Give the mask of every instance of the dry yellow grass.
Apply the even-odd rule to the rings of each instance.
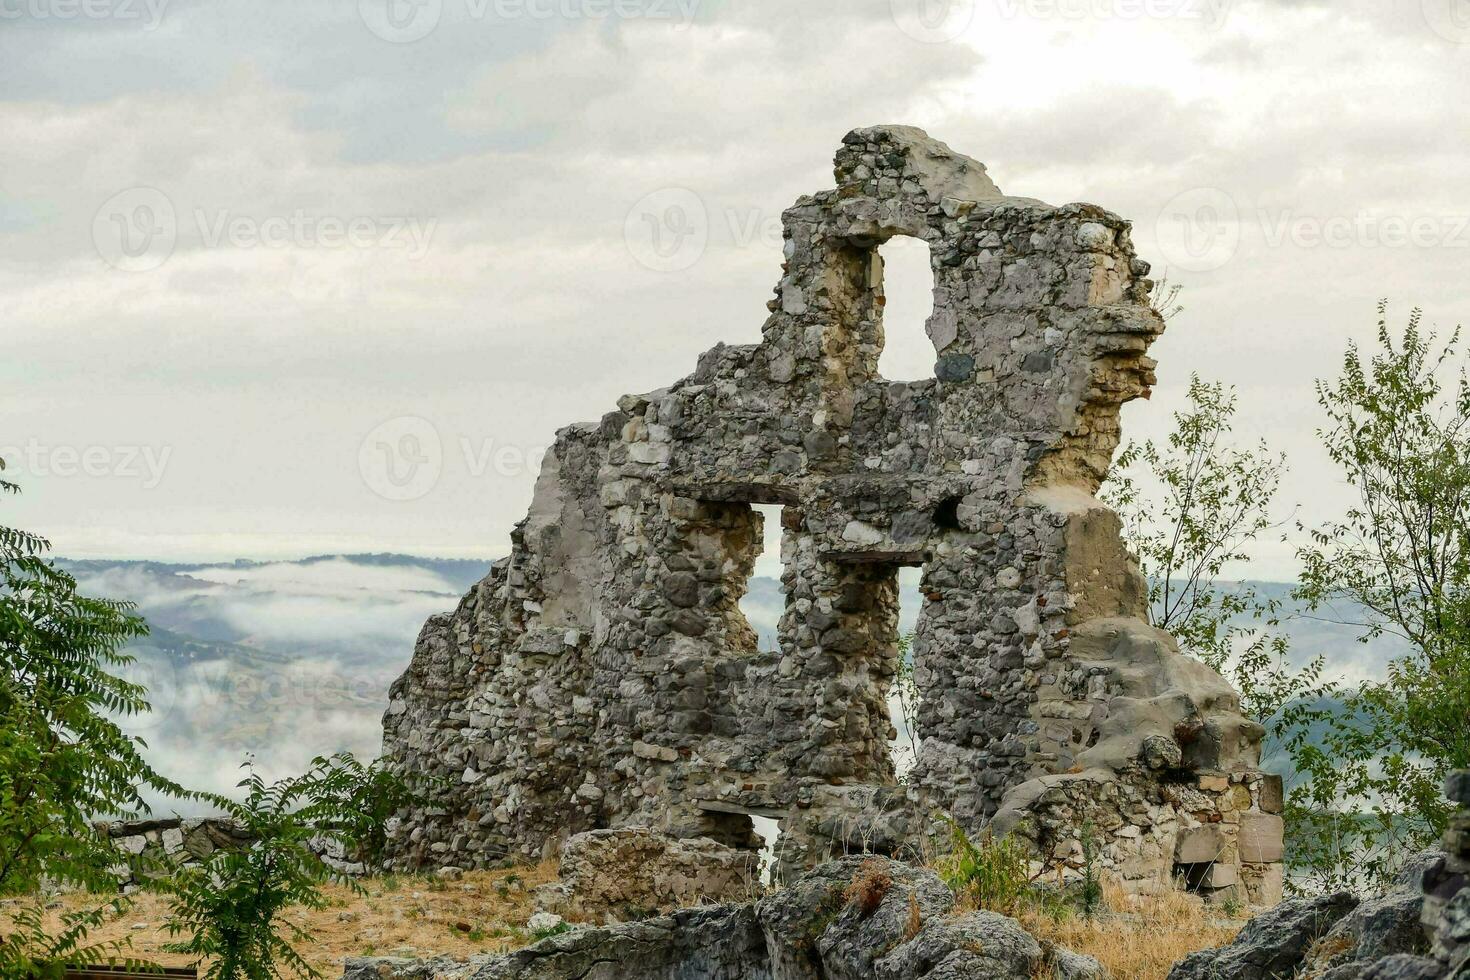
[[[533,910],[530,889],[557,879],[554,863],[509,871],[469,872],[459,882],[414,876],[372,878],[361,882],[367,893],[362,896],[341,885],[323,889],[330,903],[324,910],[290,912],[288,917],[312,936],[312,942],[299,949],[310,963],[327,976],[340,975],[345,957],[361,955],[467,956],[515,949],[531,941],[524,928]],[[164,966],[189,965],[186,957],[162,951],[168,937],[166,903],[155,895],[140,895],[126,915],[92,934],[92,941],[128,940],[132,945],[128,955]],[[90,906],[88,895],[62,895],[60,907],[50,910],[48,924],[54,928],[63,912]]]
[[[523,927],[534,910],[530,892],[536,886],[557,880],[554,863],[510,871],[470,872],[457,882],[417,876],[386,877],[364,880],[365,896],[338,885],[324,889],[330,903],[324,910],[292,912],[289,917],[314,938],[302,951],[312,965],[328,976],[339,975],[345,957],[361,955],[449,956],[458,958],[519,948],[532,940]],[[1076,913],[1059,919],[1036,905],[1009,910],[1037,937],[1097,958],[1117,980],[1165,980],[1172,965],[1190,952],[1230,942],[1244,922],[1229,920],[1195,896],[1178,890],[1155,896],[1129,896],[1110,882],[1104,882],[1104,911],[1089,921]],[[140,895],[127,914],[93,934],[94,941],[129,940],[133,957],[168,966],[187,965],[187,958],[162,951],[168,941],[166,905],[158,896]],[[63,912],[88,906],[88,895],[68,895],[47,915],[54,928]]]
[[[1224,944],[1232,940],[1245,922],[1228,920],[1196,896],[1179,890],[1152,896],[1129,896],[1113,884],[1104,881],[1104,904],[1106,909],[1089,920],[1078,915],[1057,919],[1038,909],[1025,910],[1018,916],[1027,929],[1039,938],[1096,958],[1118,980],[1165,980],[1173,964],[1191,952]]]

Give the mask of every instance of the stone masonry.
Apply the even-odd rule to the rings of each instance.
[[[1462,770],[1450,775],[1446,788],[1448,796],[1457,806],[1457,812],[1452,816],[1443,839],[1444,855],[1426,870],[1423,881],[1424,899],[1422,921],[1431,943],[1430,954],[1445,972],[1444,976],[1453,980],[1470,980],[1470,770]]]
[[[168,869],[202,863],[217,851],[247,850],[256,841],[247,830],[229,819],[214,817],[189,818],[173,817],[123,821],[100,821],[93,824],[94,832],[108,841],[119,855],[114,871],[121,891],[131,892],[142,886],[147,877],[170,873]],[[344,877],[355,877],[367,873],[367,865],[351,856],[341,840],[329,834],[319,833],[308,839],[307,847],[335,873]]]
[[[1145,585],[1119,539],[1118,519],[1094,498],[1117,445],[1119,406],[1149,393],[1155,364],[1145,354],[1164,324],[1149,303],[1148,265],[1134,256],[1127,222],[1092,204],[1053,205],[1002,195],[980,164],[911,127],[883,126],[849,133],[835,159],[836,188],[801,198],[784,215],[785,261],[760,344],[712,348],[689,376],[660,391],[624,396],[602,420],[560,430],[508,556],[449,613],[426,623],[407,672],[394,684],[385,721],[385,754],[399,771],[441,777],[433,806],[403,813],[392,828],[392,859],[401,866],[472,865],[551,854],[571,832],[637,826],[752,848],[752,814],[779,819],[781,865],[807,868],[847,846],[844,829],[883,812],[892,827],[919,827],[917,815],[943,810],[974,832],[994,821],[1024,828],[1046,855],[1073,861],[1085,826],[1098,835],[1102,857],[1141,889],[1182,873],[1201,889],[1271,902],[1280,884],[1279,786],[1255,771],[1261,734],[1226,683],[1146,623]],[[928,243],[934,276],[935,377],[903,384],[879,377],[884,299],[880,244],[899,235]],[[897,667],[898,569],[921,567],[924,601],[913,650],[924,752],[905,786],[896,780],[886,697]],[[738,606],[763,539],[755,504],[781,505],[784,607],[777,653],[762,652]]]

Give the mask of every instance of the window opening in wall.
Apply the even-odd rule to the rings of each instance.
[[[753,815],[751,819],[754,831],[762,840],[760,855],[760,872],[762,884],[772,884],[776,866],[776,851],[780,836],[780,822],[775,818]]]
[[[926,324],[934,309],[934,278],[929,244],[919,239],[900,235],[879,246],[878,253],[882,260],[883,317],[885,339],[878,366],[880,375],[890,381],[909,381],[933,377],[936,358],[935,350],[926,332]]]
[[[778,624],[785,607],[785,597],[781,581],[783,566],[781,552],[783,506],[767,504],[752,504],[752,509],[764,518],[763,548],[754,565],[754,570],[739,604],[741,611],[757,634],[760,651],[772,651],[778,649]]]
[[[898,630],[899,663],[895,677],[888,694],[888,707],[894,735],[889,741],[889,752],[897,779],[903,783],[918,761],[922,746],[915,729],[919,697],[913,677],[912,641],[923,599],[920,589],[922,570],[916,567],[900,567],[898,577],[900,610]]]

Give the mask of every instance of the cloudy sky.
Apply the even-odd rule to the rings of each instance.
[[[713,343],[756,341],[780,263],[779,212],[800,193],[831,186],[830,157],[849,128],[883,122],[913,123],[986,163],[1002,190],[1054,202],[1093,201],[1134,220],[1138,251],[1183,288],[1184,310],[1158,345],[1160,390],[1125,415],[1130,435],[1162,433],[1192,370],[1240,388],[1242,437],[1264,436],[1293,459],[1283,497],[1310,520],[1328,517],[1346,498],[1314,446],[1313,378],[1332,372],[1348,339],[1371,337],[1375,301],[1386,296],[1399,320],[1416,304],[1443,329],[1470,318],[1470,0],[1305,2],[1214,0],[0,0],[0,450],[28,492],[6,506],[6,521],[48,533],[62,555],[200,560],[388,550],[447,556],[495,556],[528,502],[537,458],[560,424],[601,416],[622,393],[655,389],[685,374]],[[899,310],[885,367],[915,378],[933,358],[922,333],[922,261],[897,248],[890,283]],[[1270,545],[1256,574],[1287,573],[1289,546]]]

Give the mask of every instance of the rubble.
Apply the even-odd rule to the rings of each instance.
[[[595,831],[572,836],[562,848],[558,883],[540,887],[535,896],[538,909],[578,922],[613,924],[698,905],[752,901],[760,891],[759,857],[754,852],[728,847],[707,839],[677,839],[635,828]]]
[[[709,906],[605,928],[584,928],[553,936],[517,952],[464,964],[350,957],[345,965],[344,980],[538,980],[800,980],[1003,980],[1044,976],[1064,980],[1107,980],[1107,974],[1094,959],[1037,941],[1013,919],[988,911],[956,913],[954,896],[931,871],[879,857],[853,856],[822,865],[756,904]]]

